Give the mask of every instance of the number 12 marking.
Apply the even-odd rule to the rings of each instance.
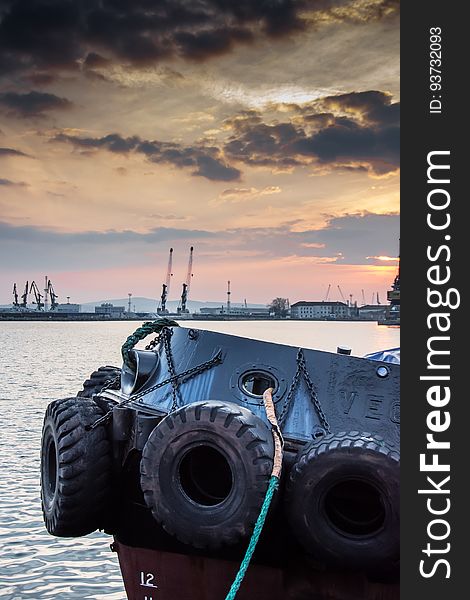
[[[154,581],[155,577],[152,573],[146,573],[141,571],[140,574],[140,585],[144,587],[149,587],[156,588],[157,590],[158,586],[156,584],[152,583]],[[150,597],[148,600],[152,600]],[[146,599],[147,600],[147,596]]]

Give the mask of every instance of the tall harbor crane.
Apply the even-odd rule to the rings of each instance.
[[[29,291],[29,281],[26,281],[26,282],[23,294],[21,296],[22,301],[21,303],[21,307],[25,309],[27,308],[27,304]]]
[[[328,287],[325,297],[325,301],[326,303],[329,299],[329,297],[331,286],[331,284],[329,284]]]
[[[50,301],[50,310],[53,311],[57,308],[58,304],[57,299],[58,297],[53,287],[51,280],[49,278],[47,286],[47,291],[49,295]]]
[[[190,285],[191,279],[193,275],[192,271],[193,259],[193,252],[194,248],[191,245],[188,264],[188,268],[185,282],[183,284],[181,299],[181,304],[180,308],[178,312],[183,313],[187,313],[189,312],[186,306],[187,300],[189,295]]]
[[[13,306],[17,308],[19,307],[19,299],[17,289],[17,285],[18,284],[14,283],[13,288],[13,298],[14,298],[13,302]]]
[[[29,293],[33,292],[34,293],[35,301],[32,303],[37,305],[37,310],[42,310],[44,304],[42,301],[43,296],[34,280],[33,280],[30,287],[29,292]]]
[[[173,274],[172,272],[172,268],[173,248],[170,248],[169,255],[168,264],[165,283],[163,283],[162,288],[162,292],[160,301],[160,305],[157,312],[165,314],[169,312],[166,308],[166,303],[170,288],[171,278]]]

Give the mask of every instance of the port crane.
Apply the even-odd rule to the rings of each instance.
[[[337,285],[337,287],[340,293],[342,299],[345,304],[347,304],[345,297],[339,285]]]
[[[30,282],[26,281],[25,288],[23,293],[21,296],[22,301],[21,306],[21,307],[26,309],[27,308],[27,304],[29,291],[29,283]]]
[[[58,304],[57,299],[58,297],[53,287],[51,280],[49,278],[47,286],[47,293],[49,294],[50,302],[50,310],[53,311],[57,308]]]
[[[186,306],[190,288],[191,279],[193,275],[192,271],[193,259],[193,252],[194,248],[191,245],[190,250],[187,274],[185,282],[183,283],[181,299],[181,304],[178,312],[183,313],[187,313],[189,312]]]
[[[13,306],[17,308],[19,307],[19,300],[16,283],[14,283],[13,288],[13,296],[14,300],[13,302]]]
[[[35,301],[32,303],[37,305],[37,310],[42,310],[44,304],[42,301],[43,296],[34,280],[33,280],[30,287],[29,292],[29,293],[33,292],[34,293]]]
[[[331,287],[331,284],[329,284],[328,287],[325,297],[325,300],[323,301],[327,302],[329,300],[329,296]]]
[[[169,255],[168,264],[165,283],[163,283],[162,288],[162,292],[160,302],[160,306],[157,312],[162,313],[168,313],[168,310],[166,308],[166,303],[170,288],[171,277],[173,276],[172,270],[173,248],[170,248]]]

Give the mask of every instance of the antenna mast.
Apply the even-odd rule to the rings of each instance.
[[[49,282],[47,274],[45,277],[45,286],[43,292],[44,290],[44,310],[47,311],[49,307],[48,306],[48,300],[49,286]]]
[[[227,313],[228,315],[231,311],[231,296],[230,281],[231,280],[227,281]]]

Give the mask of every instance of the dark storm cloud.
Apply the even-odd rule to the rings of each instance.
[[[26,157],[30,156],[21,151],[12,148],[0,147],[0,158],[3,156],[7,157],[10,156],[14,156]]]
[[[72,106],[72,102],[65,98],[61,98],[53,94],[33,91],[27,93],[22,93],[8,92],[0,94],[0,110],[10,115],[22,117],[34,117],[43,116],[46,112],[54,110],[63,110],[68,109]]]
[[[210,146],[183,146],[177,143],[162,142],[157,140],[152,141],[142,140],[136,136],[125,138],[117,134],[112,134],[99,138],[81,138],[61,133],[55,136],[53,140],[61,142],[67,142],[78,148],[86,150],[105,149],[111,152],[124,154],[132,152],[143,154],[153,163],[170,164],[179,168],[191,168],[193,175],[201,176],[214,181],[231,181],[240,179],[240,171],[225,163],[218,148]]]
[[[370,0],[359,3],[354,0],[205,0],[4,0],[0,5],[0,73],[29,72],[42,72],[62,70],[77,70],[84,60],[87,69],[104,66],[109,61],[137,66],[154,64],[177,55],[190,60],[206,60],[225,53],[242,44],[251,44],[268,37],[273,39],[333,21],[363,22],[385,18],[398,12],[398,3],[390,0]]]
[[[260,114],[253,110],[244,112],[234,118],[227,120],[226,124],[233,132],[223,148],[227,157],[253,165],[286,168],[299,165],[311,164],[360,169],[366,167],[376,174],[383,174],[397,170],[399,163],[399,103],[392,103],[389,95],[374,90],[328,97],[301,105],[288,105],[295,114],[288,123],[264,123]]]
[[[369,91],[328,97],[301,105],[287,105],[293,113],[289,121],[283,122],[265,123],[261,113],[255,110],[244,111],[224,122],[231,135],[217,146],[202,143],[186,146],[171,142],[143,140],[136,136],[124,137],[118,134],[111,134],[98,138],[81,138],[62,133],[56,135],[52,140],[71,143],[76,148],[87,150],[105,149],[111,152],[124,154],[132,152],[144,154],[150,162],[170,164],[179,168],[191,168],[193,174],[215,181],[232,181],[240,179],[241,173],[230,161],[253,166],[282,169],[288,169],[299,166],[324,167],[346,170],[367,171],[380,175],[397,171],[399,164],[399,104],[391,102],[390,96],[381,92]],[[327,107],[331,112],[324,112]]]
[[[238,252],[244,252],[248,249],[256,255],[271,259],[278,259],[292,256],[316,259],[329,259],[340,264],[375,264],[370,257],[383,255],[396,256],[399,233],[399,215],[364,213],[331,218],[323,228],[293,231],[292,223],[273,227],[239,228],[211,231],[158,227],[146,233],[131,231],[93,231],[78,233],[66,233],[30,226],[16,226],[0,222],[0,254],[10,256],[9,268],[30,268],[47,264],[53,269],[98,268],[136,264],[154,260],[148,248],[162,249],[179,241],[194,243],[200,251],[220,252],[219,258],[225,263],[232,252],[235,258]]]
[[[346,162],[366,162],[376,174],[381,174],[396,170],[399,163],[399,129],[395,127],[389,127],[378,129],[361,126],[354,122],[344,119],[310,136],[301,134],[292,146],[294,152],[303,157],[316,157],[322,163],[326,164]]]
[[[383,92],[372,90],[373,91],[355,92],[334,96],[324,98],[320,103],[327,109],[332,109],[361,114],[368,123],[383,126],[398,126],[400,117],[400,104],[392,102],[391,96]],[[301,108],[304,114],[308,114],[309,106]]]

